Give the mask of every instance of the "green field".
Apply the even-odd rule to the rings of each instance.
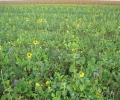
[[[119,100],[120,96],[120,31],[120,6],[104,5],[83,5],[85,4],[77,5],[69,5],[65,4],[61,5],[57,4],[52,5],[46,4],[47,5],[37,4],[39,5],[27,4],[19,5],[0,5],[0,96],[1,100]]]

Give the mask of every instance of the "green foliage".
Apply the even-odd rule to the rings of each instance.
[[[0,5],[0,14],[1,12],[0,21],[0,73],[0,96],[1,100],[119,100],[120,96],[120,31],[120,21],[119,17],[120,13],[120,6],[116,6],[86,5]]]

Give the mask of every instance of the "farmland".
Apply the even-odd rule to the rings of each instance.
[[[119,100],[120,96],[120,31],[120,6],[106,5],[95,5],[87,4],[89,5],[80,4],[82,5],[70,4],[37,4],[22,4],[6,5],[2,4],[4,5],[0,5],[0,68],[0,96],[1,100]]]

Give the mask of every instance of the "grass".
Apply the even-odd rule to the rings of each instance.
[[[0,27],[0,80],[0,94],[1,100],[66,100],[119,100],[120,96],[120,36],[120,6],[114,6],[88,5],[61,5],[57,4],[49,5],[35,5],[31,4],[29,5],[0,5]]]

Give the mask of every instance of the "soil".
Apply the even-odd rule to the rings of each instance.
[[[17,1],[0,1],[0,4],[95,4],[108,5],[120,5],[120,1],[107,1],[103,0],[105,1],[93,0],[95,1],[89,0],[29,0],[19,1],[15,0]]]

